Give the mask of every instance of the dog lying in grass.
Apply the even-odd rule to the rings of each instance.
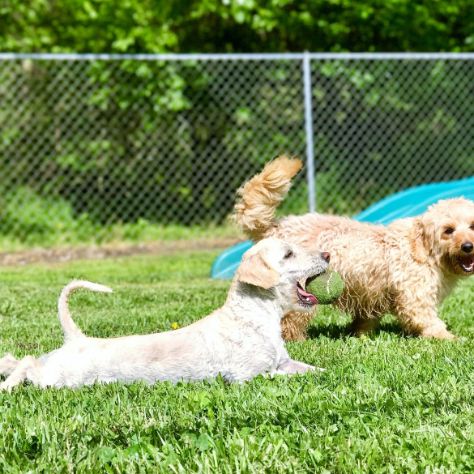
[[[396,316],[406,332],[410,334],[441,339],[450,339],[454,337],[447,329],[445,324],[438,316],[437,307],[451,291],[460,279],[474,274],[474,202],[466,199],[452,199],[440,201],[419,217],[395,221],[387,227],[358,222],[349,218],[313,213],[276,220],[274,214],[277,207],[287,194],[293,178],[302,167],[301,161],[282,156],[269,163],[262,172],[251,179],[238,192],[240,198],[235,207],[235,219],[248,236],[255,241],[271,236],[278,237],[301,246],[313,255],[321,249],[330,252],[332,265],[344,280],[345,290],[337,305],[353,317],[352,332],[361,335],[373,329],[384,313],[391,313]],[[282,331],[285,340],[297,340],[304,339],[311,315],[307,313],[285,315],[282,321]]]
[[[280,321],[283,315],[291,311],[309,311],[317,302],[316,298],[305,290],[305,285],[326,270],[328,257],[317,252],[310,256],[298,247],[273,238],[263,240],[245,254],[231,287],[224,306],[203,319],[179,330],[147,335],[139,335],[106,339],[86,337],[72,320],[68,307],[68,296],[80,287],[99,292],[111,292],[111,288],[84,281],[73,281],[62,290],[58,303],[59,317],[65,340],[62,347],[38,358],[28,356],[18,360],[8,354],[0,360],[0,374],[9,376],[0,385],[1,390],[9,390],[26,380],[41,387],[79,387],[97,382],[132,381],[141,380],[151,383],[158,381],[193,381],[213,378],[220,375],[228,381],[245,381],[259,374],[287,374],[304,373],[316,368],[307,364],[290,359],[281,336]]]

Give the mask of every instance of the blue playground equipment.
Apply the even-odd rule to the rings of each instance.
[[[397,219],[416,216],[422,213],[432,204],[439,200],[460,197],[474,200],[474,177],[448,182],[433,183],[417,186],[391,195],[370,206],[353,218],[359,221],[386,225]],[[240,263],[243,254],[254,244],[249,240],[234,245],[228,248],[217,257],[212,266],[211,277],[215,279],[231,279]]]

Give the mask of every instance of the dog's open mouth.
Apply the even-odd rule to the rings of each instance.
[[[316,305],[318,302],[316,296],[306,290],[307,286],[319,275],[316,275],[309,277],[297,282],[296,287],[298,298],[300,302],[303,306],[310,307]]]
[[[459,256],[458,255],[457,260],[460,266],[465,273],[473,273],[474,271],[474,255],[469,255],[467,256]]]

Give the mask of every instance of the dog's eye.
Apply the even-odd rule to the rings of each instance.
[[[453,233],[454,232],[454,228],[452,227],[448,227],[444,230],[444,234],[449,235]]]
[[[288,250],[285,255],[284,258],[284,259],[288,259],[293,257],[294,256],[294,252],[292,250]]]
[[[471,230],[474,230],[474,222],[470,227]]]

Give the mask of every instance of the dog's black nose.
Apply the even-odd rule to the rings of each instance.
[[[330,253],[326,252],[323,252],[322,251],[321,256],[328,264],[330,260]]]
[[[469,253],[473,251],[474,246],[472,242],[464,242],[461,246],[462,251],[466,252],[464,253]]]

